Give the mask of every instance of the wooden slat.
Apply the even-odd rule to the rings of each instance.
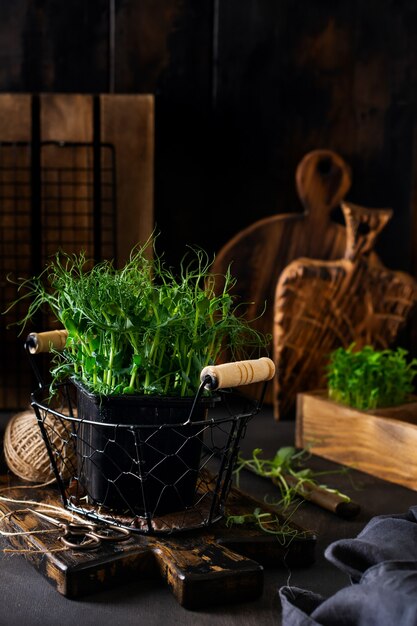
[[[42,179],[42,196],[43,258],[44,262],[59,249],[71,252],[86,251],[88,257],[93,257],[93,148],[77,147],[42,146],[41,155]],[[88,143],[93,141],[93,99],[92,95],[68,94],[41,94],[40,99],[40,113],[41,141]]]
[[[31,94],[0,94],[0,141],[6,142],[29,141],[31,136]]]
[[[70,252],[86,251],[89,258],[93,257],[93,231],[94,227],[93,212],[93,150],[91,146],[67,147],[63,148],[55,145],[42,146],[42,190],[43,256],[44,261],[61,249]]]
[[[93,126],[92,107],[93,98],[91,95],[75,94],[57,94],[49,93],[40,95],[41,123],[41,141],[54,141],[91,142],[93,139]]]
[[[101,95],[101,140],[115,146],[116,154],[117,208],[117,261],[120,266],[127,259],[132,248],[139,243],[144,243],[152,233],[153,227],[153,183],[154,133],[154,98],[149,95]]]

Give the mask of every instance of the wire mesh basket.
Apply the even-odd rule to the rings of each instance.
[[[236,402],[230,402],[230,393],[224,388],[237,386],[236,375],[242,381],[242,371],[250,383],[254,378],[254,370],[262,360],[262,372],[271,372],[270,359],[260,359],[203,369],[200,386],[194,398],[173,398],[146,396],[96,396],[77,383],[69,381],[59,385],[51,399],[50,388],[42,384],[32,395],[32,402],[65,508],[94,520],[119,526],[141,533],[170,533],[210,526],[223,516],[239,446],[249,420],[260,410],[264,394],[257,402],[244,400],[244,410],[236,412]],[[218,388],[206,397],[206,388]]]

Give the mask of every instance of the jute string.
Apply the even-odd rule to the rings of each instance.
[[[54,475],[50,460],[36,416],[33,410],[28,410],[12,416],[7,425],[4,436],[4,451],[6,463],[13,473],[24,480],[32,482],[40,482],[52,479]],[[54,452],[56,468],[64,479],[70,478],[76,462],[75,449],[69,426],[64,419],[59,419],[52,414],[47,414],[43,420],[43,425],[48,437],[50,446]]]
[[[82,523],[86,522],[82,518],[60,506],[50,504],[29,499],[20,499],[9,497],[4,495],[0,495],[0,502],[19,505],[25,505],[25,508],[16,509],[6,513],[0,509],[0,524],[10,522],[11,517],[21,514],[37,511],[41,513],[54,514],[60,519],[64,519],[70,522],[77,522]],[[20,537],[34,535],[40,535],[63,532],[60,528],[26,531],[8,531],[0,528],[0,536],[9,537]],[[26,554],[68,551],[69,547],[65,546],[58,548],[53,548],[45,550],[20,548],[18,549],[6,548],[2,550],[5,553],[22,553]],[[0,494],[6,491],[20,489],[24,490],[43,487],[47,486],[53,483],[55,479],[37,485],[25,486],[5,487],[0,490]]]

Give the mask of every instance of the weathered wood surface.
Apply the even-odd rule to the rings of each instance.
[[[93,99],[92,95],[72,94],[41,94],[40,99],[40,142],[54,142],[40,147],[41,169],[40,175],[42,188],[40,205],[42,234],[41,233],[42,261],[44,262],[56,253],[60,248],[68,252],[84,249],[92,256],[94,243],[93,178],[93,151],[91,145],[93,141]],[[63,144],[69,142],[82,145],[64,148]],[[107,254],[114,255],[114,248],[105,250]],[[90,148],[84,147],[85,143],[90,144]]]
[[[392,345],[417,301],[417,283],[409,274],[389,270],[380,263],[371,262],[369,258],[376,238],[392,215],[390,210],[367,209],[356,205],[343,203],[348,235],[347,234],[345,258],[335,261],[321,261],[309,259],[299,259],[290,264],[282,273],[276,289],[274,331],[274,358],[277,368],[277,375],[274,380],[274,410],[276,418],[293,410],[298,392],[325,387],[325,368],[332,350],[340,346],[347,347],[354,341],[358,348],[370,344],[379,350]]]
[[[305,393],[300,393],[297,398],[296,435],[296,445],[300,447],[308,447],[314,454],[417,491],[417,461],[416,457],[417,435],[417,401],[396,407],[371,411],[360,411],[337,403],[328,399],[325,390]]]
[[[153,231],[153,173],[154,151],[154,98],[150,95],[137,95],[101,94],[99,98],[100,134],[97,138],[114,149],[114,181],[109,168],[113,165],[104,148],[101,157],[101,174],[103,214],[106,200],[112,202],[110,195],[112,185],[114,189],[114,201],[117,208],[115,222],[116,230],[111,226],[112,236],[116,235],[116,241],[103,240],[102,257],[116,258],[119,266],[126,261],[133,246],[146,241]],[[56,180],[56,185],[74,184],[76,202],[67,200],[66,205],[60,204],[61,210],[69,222],[63,226],[74,231],[65,237],[65,249],[73,247],[78,250],[86,242],[92,247],[87,235],[92,232],[92,216],[91,205],[93,174],[93,151],[72,150],[66,153],[57,147],[49,147],[42,151],[44,168],[59,167],[72,172],[72,178]],[[80,94],[41,94],[40,117],[41,141],[80,142],[92,143],[94,136],[93,96]],[[61,230],[45,252],[45,256],[55,252],[63,234]],[[49,232],[47,219],[45,219],[45,238]],[[48,204],[44,200],[43,209]]]
[[[245,305],[241,308],[248,320],[253,320],[253,327],[266,334],[272,334],[274,315],[274,301],[276,285],[282,270],[292,261],[300,257],[308,257],[322,259],[332,259],[342,257],[345,250],[345,227],[331,220],[331,212],[343,199],[351,186],[351,176],[349,167],[340,156],[329,150],[316,150],[306,155],[298,166],[296,173],[297,190],[304,207],[304,213],[278,214],[258,221],[234,236],[217,254],[212,271],[224,274],[230,264],[232,274],[237,280],[232,293]],[[267,401],[272,402],[273,394],[271,390],[267,394]],[[250,390],[256,395],[259,391],[259,386]]]
[[[391,246],[388,233],[382,248],[389,266],[405,269],[417,228],[409,229],[416,202],[410,202],[410,189],[415,182],[415,72],[417,52],[415,4],[410,0],[399,3],[390,0],[320,3],[303,0],[247,0],[243,12],[239,0],[229,2],[162,0],[157,2],[130,0],[115,3],[115,41],[112,49],[109,33],[109,0],[29,3],[25,0],[2,0],[0,7],[0,39],[3,63],[0,69],[0,91],[97,93],[109,91],[112,68],[114,90],[119,93],[157,93],[158,107],[157,169],[160,182],[157,189],[158,226],[165,235],[162,247],[169,260],[181,258],[186,244],[195,243],[214,252],[246,225],[277,210],[298,210],[292,179],[294,170],[302,155],[317,147],[330,146],[354,166],[355,184],[352,197],[369,204],[394,206],[398,220],[390,225],[393,240],[402,241],[407,237],[408,246]],[[217,220],[208,218],[214,213],[222,216],[220,229]]]
[[[97,550],[89,552],[77,552],[70,550],[54,552],[49,551],[62,548],[58,532],[41,535],[10,536],[10,543],[18,549],[33,551],[22,553],[50,582],[61,594],[74,598],[135,579],[140,583],[141,577],[160,576],[168,585],[180,604],[190,609],[255,599],[261,595],[263,590],[263,566],[306,566],[314,561],[315,536],[290,522],[288,526],[301,532],[300,536],[288,540],[286,544],[275,536],[244,525],[228,528],[223,521],[209,529],[160,537],[135,534],[125,543],[101,545]],[[274,510],[233,488],[228,501],[226,513],[236,515],[251,513],[258,506],[264,511]],[[19,499],[23,498],[60,505],[59,496],[53,488],[35,488],[22,491],[11,488],[0,495]],[[38,529],[55,529],[49,522],[43,522],[27,510],[10,517],[7,530],[22,531]],[[24,508],[22,504],[12,504],[0,501],[1,510],[7,514],[10,510]],[[7,482],[3,476],[2,485]]]
[[[116,222],[117,242],[116,253],[118,265],[121,265],[128,260],[132,248],[139,243],[144,243],[152,234],[154,227],[153,194],[154,186],[154,97],[150,95],[138,95],[102,94],[100,98],[101,108],[101,140],[115,146],[116,170],[116,187],[117,213]]]
[[[131,95],[101,94],[98,108],[99,140],[112,146],[115,153],[115,198],[117,206],[117,243],[110,249],[108,241],[105,251],[108,256],[116,257],[119,265],[125,261],[132,247],[147,240],[153,231],[154,101],[151,95]],[[93,255],[90,233],[92,227],[91,218],[93,154],[92,150],[61,150],[59,145],[49,146],[41,145],[41,188],[43,261],[60,247],[69,252],[85,248],[89,256]],[[89,143],[94,141],[94,96],[86,94],[66,94],[48,93],[39,95],[39,142]],[[32,110],[34,98],[28,94],[0,94],[0,142],[31,142],[33,130]],[[17,150],[8,152],[0,145],[0,155],[5,167],[20,166],[15,162]],[[17,214],[30,213],[30,186],[27,187],[29,203],[23,204],[20,195]],[[48,211],[52,202],[55,213],[59,210],[63,220],[55,223]],[[10,196],[11,185],[1,199],[2,215],[8,211],[5,203]],[[108,174],[102,176],[102,200],[106,199],[105,189],[110,185]],[[12,224],[2,222],[4,241],[12,232]],[[19,248],[20,256],[25,258],[23,232]],[[69,187],[74,187],[74,193],[68,194]],[[7,185],[8,181],[3,175],[2,182]],[[5,268],[13,272],[14,266]],[[31,162],[25,165],[30,170]],[[17,182],[24,183],[21,177]],[[106,165],[104,156],[102,166]],[[15,245],[13,255],[17,252]]]

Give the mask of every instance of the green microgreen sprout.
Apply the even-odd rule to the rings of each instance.
[[[259,506],[251,513],[236,515],[228,515],[226,518],[226,526],[229,528],[235,525],[239,526],[248,524],[256,527],[265,533],[273,535],[279,542],[282,546],[287,546],[295,539],[305,537],[308,532],[291,525],[288,519],[283,518],[278,515],[271,512],[263,511]]]
[[[346,468],[329,471],[316,472],[310,468],[304,466],[305,461],[309,458],[310,454],[308,450],[304,449],[298,450],[290,445],[279,449],[273,458],[266,459],[261,457],[263,451],[259,448],[253,449],[251,458],[245,459],[239,453],[235,473],[236,481],[238,485],[240,474],[243,468],[264,478],[269,478],[280,489],[281,499],[273,504],[282,507],[283,511],[298,501],[306,486],[316,486],[336,494],[346,502],[351,502],[350,497],[334,489],[330,489],[318,480],[321,476],[332,474],[338,474],[346,472]]]
[[[408,401],[410,394],[414,391],[413,380],[417,373],[417,358],[407,362],[407,352],[404,348],[376,350],[371,346],[366,346],[360,350],[355,350],[355,343],[347,348],[339,348],[331,353],[329,363],[327,367],[327,382],[329,398],[337,402],[362,410],[372,410],[377,408],[395,406]]]
[[[47,309],[69,333],[64,351],[55,354],[52,372],[52,383],[70,377],[75,378],[92,392],[106,395],[127,394],[195,396],[202,368],[220,361],[224,350],[234,359],[255,358],[268,343],[268,338],[261,335],[240,315],[231,291],[235,282],[229,270],[221,278],[222,289],[218,293],[216,276],[210,273],[211,260],[201,249],[190,249],[184,258],[178,273],[174,273],[155,252],[151,260],[146,246],[136,248],[123,268],[117,270],[110,260],[92,264],[83,253],[75,254],[58,253],[39,276],[17,282],[20,296],[11,306],[26,299],[30,302],[25,318],[18,322],[24,328],[39,310]]]

